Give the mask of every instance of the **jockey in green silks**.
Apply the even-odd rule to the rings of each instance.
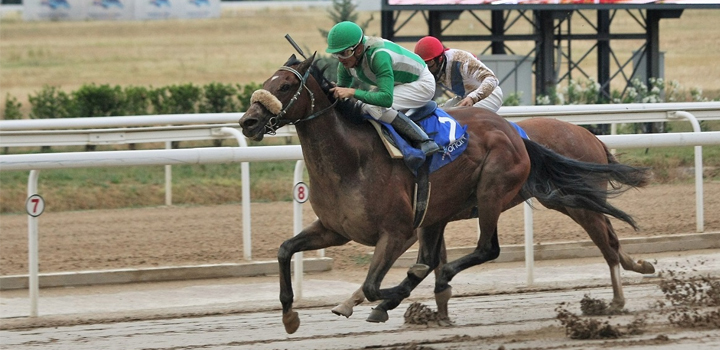
[[[337,86],[331,90],[337,99],[354,97],[362,103],[362,111],[373,118],[391,124],[400,135],[419,146],[426,156],[437,152],[441,149],[419,126],[403,113],[410,109],[423,107],[434,98],[435,90],[435,79],[425,63],[418,55],[393,42],[376,37],[365,36],[361,28],[353,22],[345,21],[335,25],[328,34],[328,46],[326,51],[339,60]],[[356,79],[375,87],[372,91],[350,88]]]

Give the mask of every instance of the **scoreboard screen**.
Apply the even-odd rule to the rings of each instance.
[[[383,0],[383,10],[401,10],[410,8],[427,10],[474,9],[483,9],[487,10],[498,9],[564,10],[573,9],[689,9],[720,8],[720,0]]]

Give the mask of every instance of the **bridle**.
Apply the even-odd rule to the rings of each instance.
[[[336,100],[329,106],[321,110],[299,119],[295,120],[291,120],[283,117],[297,100],[302,92],[303,87],[308,92],[311,102],[311,111],[315,110],[315,100],[314,93],[308,88],[306,84],[311,68],[307,69],[304,75],[292,67],[286,66],[281,66],[279,70],[289,71],[295,75],[299,80],[300,84],[297,90],[286,106],[285,106],[277,113],[269,119],[265,126],[265,134],[274,135],[279,128],[285,125],[294,125],[298,123],[311,120],[323,114],[330,109],[334,107],[338,100]],[[283,103],[268,91],[263,89],[258,89],[253,95],[251,99],[251,103],[258,102],[262,104],[272,113],[271,109],[262,101],[255,99],[255,93],[264,92],[262,94],[274,99],[281,107]]]

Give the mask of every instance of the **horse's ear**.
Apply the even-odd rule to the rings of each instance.
[[[308,57],[305,61],[303,61],[299,67],[298,71],[303,72],[305,72],[313,63],[317,52],[314,52],[312,56]]]
[[[297,58],[295,54],[292,54],[287,61],[288,62],[292,62],[297,61]]]

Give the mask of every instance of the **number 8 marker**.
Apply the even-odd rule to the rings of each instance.
[[[305,203],[309,198],[309,189],[307,185],[303,182],[298,182],[294,187],[293,192],[293,196],[295,201],[299,203]]]

